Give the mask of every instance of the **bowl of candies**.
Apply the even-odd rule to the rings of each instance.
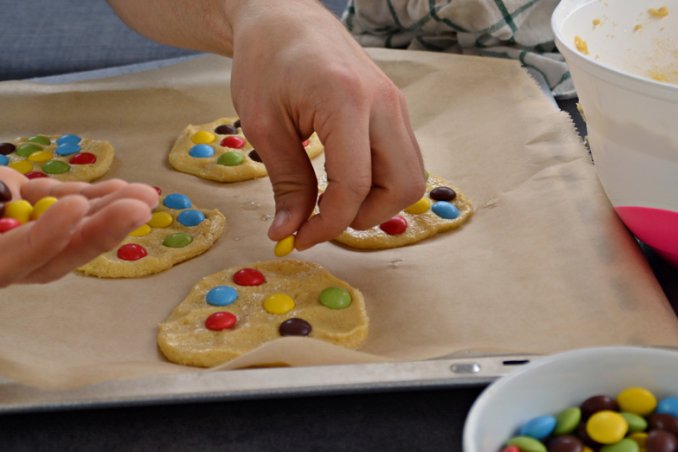
[[[629,346],[608,346],[573,350],[538,358],[494,382],[483,391],[470,410],[464,427],[463,440],[465,452],[538,452],[573,451],[631,452],[678,451],[678,350]]]
[[[599,179],[617,214],[634,235],[678,267],[678,152],[678,42],[678,0],[631,1],[627,0],[561,0],[553,13],[551,23],[557,47],[567,62],[587,126],[588,141]]]

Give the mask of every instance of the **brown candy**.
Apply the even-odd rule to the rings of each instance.
[[[647,420],[648,420],[648,430],[661,430],[666,431],[678,436],[678,419],[669,414],[661,413],[657,413],[649,416]]]
[[[6,202],[11,200],[12,198],[12,194],[10,190],[4,182],[0,181],[0,202]]]
[[[441,187],[437,187],[430,191],[429,196],[432,199],[438,201],[453,201],[456,197],[456,192],[452,188],[444,186],[439,186]]]
[[[576,435],[581,441],[584,445],[595,450],[602,446],[601,444],[593,440],[589,435],[586,429],[586,422],[582,420],[578,426],[576,430]]]
[[[237,134],[237,126],[225,124],[222,124],[215,128],[214,132],[221,135],[232,135]]]
[[[258,162],[262,162],[262,160],[258,153],[257,154],[256,150],[251,150],[248,155],[250,159],[251,159]]]
[[[279,334],[282,336],[308,336],[312,330],[312,326],[306,321],[302,319],[298,318],[290,318],[281,323],[279,327]]]
[[[237,128],[241,128],[241,121],[242,120],[238,119],[234,122],[233,126]]]
[[[551,439],[547,442],[547,448],[548,452],[582,452],[584,448],[583,442],[578,438],[572,435],[564,435],[562,436],[558,436]]]
[[[671,433],[663,430],[654,430],[649,433],[647,438],[646,447],[647,452],[674,452],[678,451],[678,438]]]
[[[587,398],[580,406],[581,411],[583,419],[587,419],[593,414],[600,411],[606,410],[615,411],[619,411],[618,405],[616,401],[612,398],[608,396],[604,395],[597,395]]]
[[[15,145],[11,143],[6,142],[4,143],[0,143],[0,155],[7,155],[15,151],[16,147]]]

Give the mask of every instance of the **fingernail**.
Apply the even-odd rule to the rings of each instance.
[[[276,212],[275,216],[271,225],[269,229],[269,234],[273,233],[277,230],[283,227],[288,220],[289,216],[288,212],[284,210]]]

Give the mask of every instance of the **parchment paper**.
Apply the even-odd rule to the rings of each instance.
[[[383,360],[420,360],[449,355],[481,355],[512,352],[546,354],[578,347],[611,344],[678,345],[678,321],[634,240],[618,220],[599,185],[592,164],[567,115],[557,110],[518,64],[512,61],[412,51],[370,50],[371,55],[404,91],[429,172],[448,178],[471,199],[477,212],[462,229],[408,247],[374,252],[351,251],[329,243],[288,256],[316,262],[364,292],[371,321],[370,337],[361,351],[349,351],[310,339],[282,338],[224,367],[233,368],[276,361],[297,365],[373,362]],[[235,184],[218,184],[174,171],[167,165],[167,153],[177,134],[189,123],[200,124],[234,112],[229,93],[230,60],[208,55],[165,69],[101,80],[49,86],[27,82],[0,82],[0,141],[34,133],[71,133],[110,140],[116,148],[116,163],[106,178],[116,177],[158,185],[166,192],[187,193],[199,207],[220,209],[228,218],[227,230],[216,246],[205,254],[161,274],[140,279],[104,280],[74,274],[48,285],[16,286],[0,290],[0,375],[22,383],[53,388],[80,386],[104,380],[198,370],[166,363],[155,347],[156,327],[201,277],[228,267],[274,258],[273,245],[265,236],[273,210],[272,192],[267,178]],[[320,172],[323,159],[314,162]]]

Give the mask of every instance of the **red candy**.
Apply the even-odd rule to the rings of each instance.
[[[244,139],[238,136],[226,136],[220,143],[221,146],[226,147],[238,149],[241,149],[245,144],[246,143]]]
[[[232,329],[235,325],[237,321],[237,317],[233,314],[229,312],[221,311],[211,314],[205,321],[205,327],[210,330],[216,331],[220,331],[226,329]]]
[[[156,191],[158,195],[161,195],[162,194],[162,190],[161,188],[157,186],[153,186],[153,187]]]
[[[0,218],[0,233],[3,233],[15,228],[21,225],[21,223],[17,219],[6,217],[8,218]]]
[[[510,446],[506,446],[503,450],[502,448],[502,452],[520,452],[520,448],[518,446],[512,445],[508,445]]]
[[[32,171],[24,175],[29,179],[32,179],[48,177],[45,173],[38,171]]]
[[[94,154],[86,152],[81,152],[70,158],[69,163],[74,164],[92,164],[96,162],[97,158]]]
[[[404,217],[400,216],[396,216],[378,226],[387,234],[392,235],[398,235],[404,233],[406,230],[408,225],[407,221]]]
[[[236,272],[233,276],[233,281],[237,284],[243,286],[257,286],[262,284],[266,281],[264,275],[259,271],[255,269],[251,268],[244,268]]]
[[[129,261],[135,261],[147,256],[147,252],[145,248],[140,245],[132,243],[130,243],[122,246],[118,249],[117,254],[118,258]]]

